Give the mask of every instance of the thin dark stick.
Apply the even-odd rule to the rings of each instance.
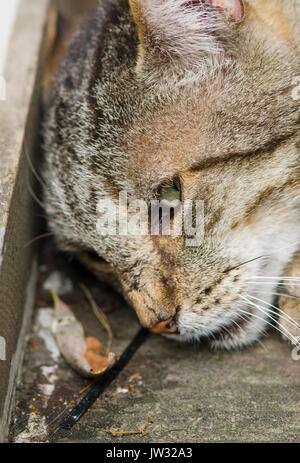
[[[128,363],[134,354],[146,339],[149,331],[143,328],[142,327],[132,341],[122,354],[120,358],[112,368],[103,374],[103,375],[99,380],[87,393],[79,403],[60,424],[60,428],[70,430],[77,421],[84,415],[97,399],[102,394]]]

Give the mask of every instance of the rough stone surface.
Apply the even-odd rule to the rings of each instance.
[[[139,329],[135,314],[107,288],[100,285],[73,264],[62,269],[60,256],[52,253],[52,263],[41,266],[40,288],[34,324],[28,343],[22,381],[18,389],[18,402],[11,439],[18,442],[180,442],[300,442],[300,363],[291,358],[292,348],[273,333],[253,347],[239,352],[212,353],[205,345],[182,345],[156,335],[151,335],[137,352],[125,369],[81,420],[71,431],[63,431],[58,428],[61,420],[83,395],[79,392],[90,383],[73,372],[60,356],[51,333],[52,307],[51,300],[43,288],[43,283],[53,270],[63,271],[73,281],[74,293],[62,293],[61,298],[70,305],[78,317],[84,324],[87,334],[96,336],[105,344],[106,336],[79,288],[79,282],[84,281],[91,290],[98,304],[106,310],[114,333],[113,349],[119,355]],[[145,438],[140,435],[112,436],[106,430],[121,431],[139,430],[147,423],[148,415],[155,422],[148,427]]]
[[[38,233],[36,207],[32,192],[35,182],[32,165],[40,152],[39,138],[40,105],[39,90],[40,52],[47,9],[47,1],[21,0],[19,4],[18,13],[12,34],[4,76],[6,84],[6,93],[4,101],[0,101],[0,269],[0,337],[5,343],[5,356],[0,359],[0,441],[5,441],[7,435],[9,418],[14,396],[15,383],[23,355],[23,346],[26,317],[28,320],[32,308],[31,299],[34,293],[34,260],[35,246],[29,243]]]

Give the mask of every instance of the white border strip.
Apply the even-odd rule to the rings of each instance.
[[[3,72],[5,64],[10,36],[16,15],[19,0],[0,0],[0,74]]]

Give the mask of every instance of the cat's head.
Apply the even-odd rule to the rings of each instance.
[[[62,247],[76,252],[92,250],[105,260],[110,271],[115,274],[123,292],[134,308],[142,324],[149,328],[161,321],[172,319],[171,327],[183,341],[209,336],[215,346],[236,347],[253,342],[265,330],[271,302],[280,278],[299,246],[300,236],[299,164],[300,110],[297,87],[300,82],[299,41],[299,3],[288,0],[253,1],[229,0],[190,1],[178,0],[131,0],[131,14],[121,0],[108,8],[108,12],[95,15],[73,43],[58,76],[45,131],[47,157],[44,177],[47,181],[46,204],[50,225]],[[165,207],[174,199],[179,202],[171,214],[171,227],[183,217],[182,233],[172,236],[151,231],[150,206],[152,200],[162,200]],[[80,36],[82,48],[91,33],[91,43],[84,59],[74,59]],[[146,226],[141,234],[133,233],[134,213],[141,207],[139,219]],[[130,207],[120,232],[120,210],[125,211],[125,193]],[[95,29],[98,16],[105,17],[105,31],[100,34]],[[115,232],[103,236],[103,229],[108,223]],[[76,85],[76,65],[82,76]],[[194,234],[195,225],[200,229],[199,236]]]

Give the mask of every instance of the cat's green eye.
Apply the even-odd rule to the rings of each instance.
[[[160,206],[158,206],[159,210],[159,223],[161,224],[165,221],[169,224],[169,220],[173,220],[175,216],[180,209],[181,195],[181,186],[179,178],[176,175],[171,182],[167,182],[161,185],[158,194],[158,198],[160,202]]]
[[[168,203],[170,203],[174,201],[180,201],[181,199],[181,188],[180,181],[178,177],[174,177],[174,178],[171,185],[166,185],[161,187],[159,194],[159,200]]]

